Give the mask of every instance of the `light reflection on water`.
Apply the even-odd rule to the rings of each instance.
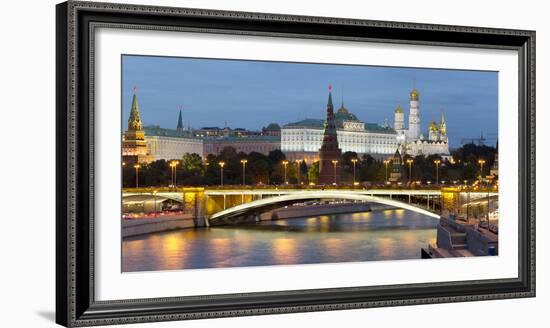
[[[420,249],[435,241],[437,220],[418,213],[400,209],[373,212],[333,215],[263,222],[244,226],[231,226],[183,230],[139,236],[124,239],[122,247],[122,263],[124,272],[162,270],[230,267],[342,262],[408,259],[420,259]]]

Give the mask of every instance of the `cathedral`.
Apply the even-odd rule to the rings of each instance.
[[[420,95],[418,91],[415,87],[410,93],[409,113],[408,122],[408,129],[405,128],[405,116],[404,111],[400,105],[395,109],[394,116],[394,129],[397,134],[398,148],[401,154],[405,155],[416,156],[421,155],[425,156],[439,154],[444,158],[450,157],[449,146],[449,141],[447,135],[447,129],[445,119],[442,113],[439,123],[432,121],[429,125],[427,136],[421,132],[421,125],[419,99]]]

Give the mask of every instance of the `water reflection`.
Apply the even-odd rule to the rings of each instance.
[[[243,226],[230,226],[201,229],[181,230],[133,237],[124,239],[122,247],[123,256],[122,261],[123,271],[139,271],[229,267],[290,264],[322,263],[356,261],[415,259],[420,258],[420,248],[435,241],[437,220],[417,213],[399,209],[364,213],[345,214],[262,222]]]

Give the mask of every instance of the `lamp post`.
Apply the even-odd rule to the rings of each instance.
[[[481,160],[478,160],[479,165],[480,163],[480,187],[483,182],[483,167],[486,161],[482,159],[480,159]]]
[[[136,176],[136,188],[140,187],[139,186],[139,177],[138,173],[139,169],[141,166],[140,164],[135,164],[133,167],[135,168]]]
[[[334,167],[334,183],[336,186],[337,182],[337,168],[338,160],[332,160],[332,163]]]
[[[221,176],[220,178],[221,184],[219,185],[223,186],[223,169],[225,165],[225,162],[223,161],[221,161],[218,163],[220,167]]]
[[[174,161],[174,186],[177,186],[177,167],[179,163],[178,161]]]
[[[178,164],[178,162],[176,161],[171,161],[169,165],[170,165],[171,169],[171,185],[175,187],[177,183],[176,167]]]
[[[406,159],[406,163],[409,165],[409,184],[412,180],[412,165],[413,161],[412,159],[408,159],[407,161]]]
[[[287,179],[287,168],[288,162],[287,160],[283,160],[282,163],[284,167],[284,183],[287,184],[288,184]]]
[[[352,158],[354,159],[351,159],[352,164],[353,162],[353,185],[355,185],[356,181],[356,163],[358,160],[357,158]]]
[[[387,184],[388,178],[388,165],[390,161],[389,160],[385,160],[383,161],[385,165],[385,181]]]
[[[156,205],[157,203],[156,199],[157,200],[156,196],[157,194],[157,190],[155,190],[153,191],[154,199],[154,214],[156,217],[157,210]]]
[[[438,160],[434,160],[434,164],[436,165],[436,183],[438,186],[439,182],[439,165],[441,162],[441,160],[437,159]]]
[[[241,159],[242,166],[243,170],[242,178],[243,180],[242,184],[245,185],[245,168],[247,163],[247,159]]]

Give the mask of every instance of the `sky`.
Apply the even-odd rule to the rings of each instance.
[[[383,124],[386,120],[393,126],[394,110],[400,104],[405,110],[405,122],[408,122],[409,93],[414,86],[420,93],[420,113],[422,130],[426,136],[429,123],[433,120],[439,121],[442,112],[444,113],[451,147],[460,147],[462,139],[476,138],[483,134],[489,144],[495,144],[498,133],[498,72],[438,69],[324,64],[185,58],[124,55],[122,59],[122,93],[123,129],[125,129],[130,111],[133,89],[135,85],[143,125],[159,125],[164,128],[176,128],[180,104],[183,109],[184,127],[225,126],[258,130],[272,122],[282,125],[307,118],[325,119],[328,91],[328,85],[332,85],[335,110],[339,108],[343,99],[346,108],[364,122]]]

